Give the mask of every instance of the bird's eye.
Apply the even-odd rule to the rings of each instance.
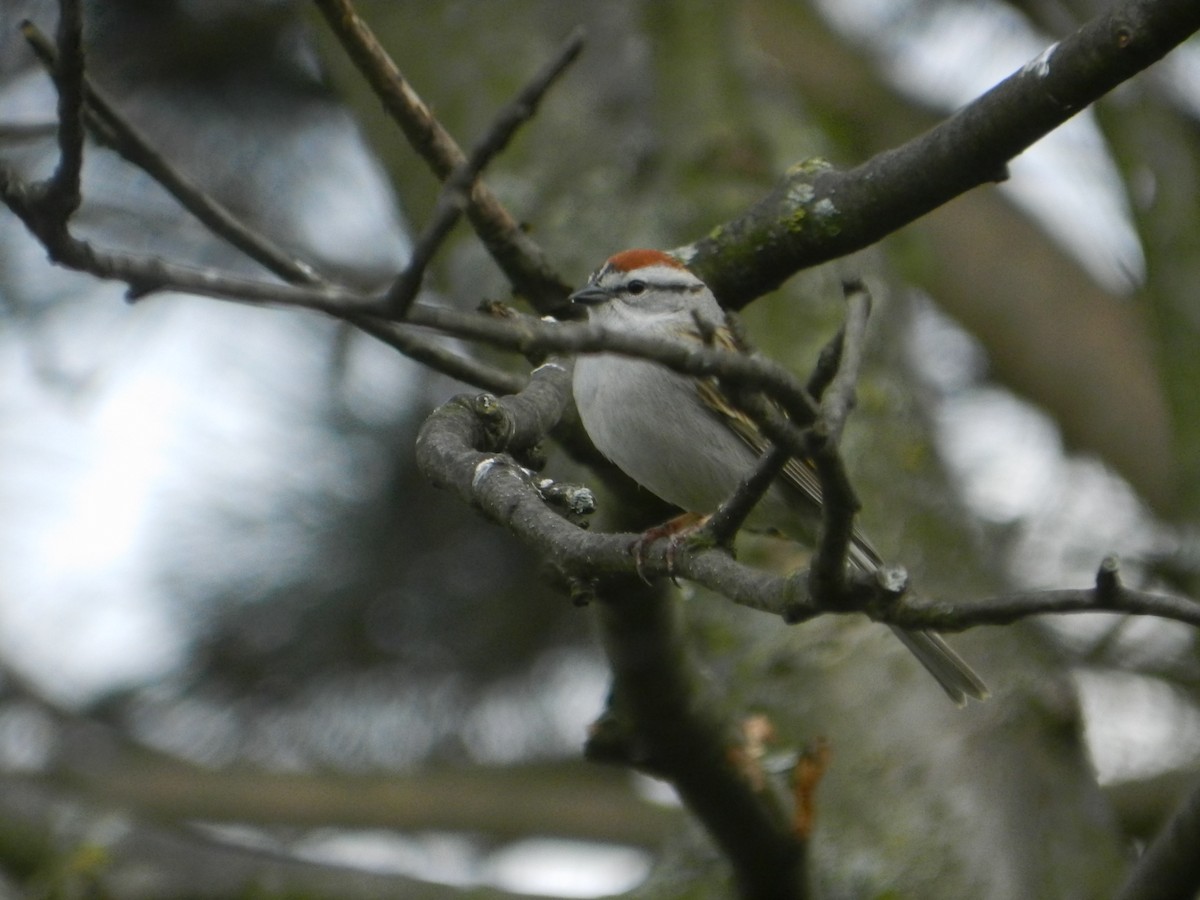
[[[626,287],[627,292],[631,295],[636,296],[644,293],[647,287],[646,283],[641,280],[631,280]]]

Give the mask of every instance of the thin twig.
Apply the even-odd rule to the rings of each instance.
[[[704,527],[705,535],[719,546],[729,544],[755,507],[792,458],[805,459],[809,452],[809,436],[807,428],[785,415],[781,404],[762,391],[752,381],[743,385],[728,377],[725,381],[729,400],[755,423],[765,439],[765,446],[754,469],[741,480],[731,495],[718,507]],[[816,410],[808,408],[802,422],[810,424],[816,419]]]
[[[260,232],[248,226],[158,152],[146,136],[120,113],[102,90],[85,75],[82,82],[85,101],[85,116],[97,139],[153,178],[212,232],[267,269],[290,283],[316,285],[327,284],[309,264],[293,257]],[[23,32],[33,50],[54,76],[58,78],[60,54],[35,25],[28,24]]]
[[[846,557],[853,537],[854,518],[859,504],[838,450],[838,438],[853,405],[870,307],[870,296],[861,282],[856,281],[844,283],[847,302],[846,322],[823,351],[805,387],[807,394],[823,395],[817,421],[805,420],[816,427],[804,430],[780,415],[778,409],[751,390],[733,390],[732,399],[753,419],[772,442],[755,468],[710,518],[703,532],[718,545],[726,545],[733,537],[791,457],[821,459],[816,471],[821,481],[823,536],[811,573],[817,576],[817,588],[827,599],[844,594]],[[820,551],[829,555],[822,561]]]
[[[408,82],[349,0],[314,0],[335,36],[416,151],[424,158],[438,179],[444,181],[465,162],[465,154]],[[548,313],[560,308],[572,287],[554,272],[544,251],[530,238],[482,180],[476,179],[471,189],[467,213],[479,237],[518,293],[526,297],[538,312]]]
[[[146,136],[128,121],[108,98],[85,74],[82,78],[85,120],[99,140],[151,176],[209,230],[289,283],[329,292],[321,311],[342,318],[424,365],[465,383],[506,394],[520,389],[526,379],[452,352],[400,326],[354,310],[376,310],[379,300],[347,291],[322,278],[311,265],[290,255],[259,231],[246,224],[157,151]],[[158,290],[186,285],[200,293],[219,293],[222,298],[236,298],[236,292],[244,291],[249,299],[255,299],[258,288],[271,289],[269,284],[215,271],[175,265],[155,258],[101,253],[85,242],[66,242],[66,235],[54,255],[66,264],[98,265],[109,262],[111,272],[86,269],[102,277],[115,277],[128,283],[132,299]],[[54,76],[57,72],[60,55],[54,45],[30,22],[23,31],[34,52]],[[15,179],[9,172],[7,190],[15,191]]]
[[[728,400],[753,420],[767,439],[755,468],[740,480],[734,491],[715,511],[703,528],[703,536],[719,546],[729,545],[752,511],[793,457],[803,459],[807,457],[808,436],[806,429],[817,420],[819,411],[811,399],[819,396],[820,388],[814,395],[813,389],[822,376],[822,368],[835,367],[840,356],[840,347],[835,347],[836,353],[831,357],[827,347],[807,385],[785,404],[779,402],[778,395],[773,400],[750,385],[731,383],[725,385]],[[751,354],[751,344],[736,314],[728,314],[727,321],[733,336],[732,345],[746,355]],[[790,418],[781,411],[788,408],[795,417]]]
[[[862,360],[870,307],[870,296],[861,282],[848,282],[843,285],[847,302],[847,312],[837,370],[821,398],[819,420],[810,432],[812,450],[809,456],[821,486],[821,525],[808,577],[809,589],[825,602],[844,598],[846,591],[846,563],[854,536],[854,519],[861,507],[838,448],[838,444],[846,419],[855,403],[855,392]]]
[[[281,294],[293,302],[285,304],[320,312],[347,321],[420,362],[451,377],[488,390],[506,393],[521,388],[522,378],[494,367],[453,353],[412,333],[411,329],[370,315],[380,307],[378,297],[332,285],[312,285],[303,287],[265,282],[208,269],[181,265],[157,258],[102,251],[66,233],[57,236],[47,233],[38,196],[7,167],[0,162],[0,197],[42,241],[55,262],[106,279],[126,282],[131,300],[159,291],[179,291],[238,302],[276,302]]]
[[[716,510],[705,525],[703,531],[718,546],[728,545],[733,539],[757,504],[770,488],[792,455],[787,450],[772,443],[758,461],[753,471],[741,481],[735,490]]]
[[[401,323],[395,323],[368,316],[348,316],[347,320],[359,329],[398,350],[409,358],[458,381],[501,395],[514,394],[522,390],[528,380],[524,374],[511,373],[473,358],[455,353],[413,332],[411,328]]]
[[[80,204],[80,182],[83,159],[84,130],[82,121],[84,58],[82,43],[82,0],[61,0],[56,39],[63,64],[55,78],[58,95],[58,137],[60,156],[56,169],[44,186],[46,209],[59,220],[56,227],[66,230],[67,221]],[[32,27],[27,21],[22,27]]]
[[[577,29],[571,35],[560,50],[533,78],[511,102],[500,110],[492,124],[467,158],[453,170],[444,183],[431,218],[414,246],[408,265],[388,291],[386,305],[393,317],[402,319],[417,296],[427,266],[461,215],[469,200],[471,186],[490,162],[505,149],[520,126],[532,118],[545,94],[578,56],[583,46],[583,33]]]
[[[815,400],[819,401],[837,373],[840,364],[845,331],[845,324],[843,323],[832,338],[824,346],[806,384],[806,390]]]
[[[841,330],[842,338],[836,372],[827,389],[823,392],[820,405],[822,422],[830,441],[835,445],[839,443],[845,422],[856,401],[856,390],[863,359],[867,325],[871,306],[871,297],[862,281],[849,281],[842,284],[847,305],[846,320]]]
[[[1009,593],[963,604],[950,604],[906,594],[901,600],[887,599],[884,607],[870,612],[872,618],[907,628],[952,632],[988,625],[1006,625],[1034,615],[1106,612],[1119,614],[1156,616],[1200,627],[1200,604],[1189,598],[1123,588],[1113,597],[1104,600],[1094,589],[1062,589]],[[814,604],[801,618],[808,618],[823,612]]]

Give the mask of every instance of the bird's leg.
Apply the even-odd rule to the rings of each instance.
[[[631,549],[634,556],[636,573],[644,582],[650,583],[644,572],[644,554],[647,547],[664,537],[669,541],[666,551],[667,573],[675,581],[674,567],[676,554],[680,545],[689,537],[697,532],[706,525],[710,516],[691,512],[687,512],[673,518],[666,522],[648,529],[632,542]]]

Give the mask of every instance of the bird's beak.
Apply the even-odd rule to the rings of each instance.
[[[590,306],[607,302],[612,299],[613,295],[608,289],[593,285],[588,285],[570,295],[569,299],[572,303],[576,303]]]

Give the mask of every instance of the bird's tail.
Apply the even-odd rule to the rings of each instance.
[[[968,698],[983,700],[989,695],[986,685],[964,660],[954,651],[940,635],[925,631],[910,631],[892,624],[891,629],[958,706],[964,706]],[[851,563],[864,571],[870,572],[882,565],[881,557],[862,533],[855,529],[850,548],[849,558]]]
[[[983,701],[989,694],[986,686],[970,667],[938,634],[925,631],[911,631],[892,625],[892,630],[925,668],[930,672],[950,698],[959,706],[965,706],[968,697]]]

